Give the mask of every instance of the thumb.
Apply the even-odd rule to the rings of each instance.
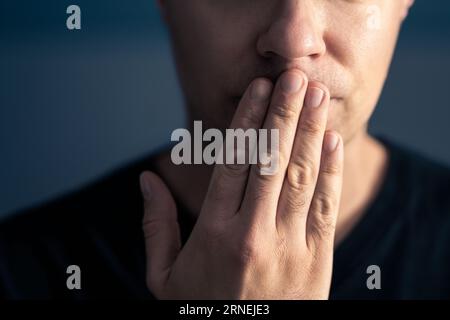
[[[158,297],[162,291],[169,277],[172,266],[173,265],[181,247],[181,243],[177,215],[176,204],[164,182],[156,175],[150,172],[143,172],[140,176],[140,182],[141,190],[144,200],[144,211],[143,228],[145,239],[147,262],[147,285],[150,291]]]

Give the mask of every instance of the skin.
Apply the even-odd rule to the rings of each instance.
[[[146,237],[148,287],[157,298],[208,299],[328,299],[331,281],[333,249],[352,229],[377,191],[388,159],[385,148],[367,134],[367,124],[382,90],[402,22],[412,4],[412,0],[335,0],[248,0],[244,1],[198,0],[183,1],[168,0],[159,2],[170,31],[181,82],[186,98],[190,119],[201,119],[205,128],[276,128],[280,130],[280,168],[274,176],[258,175],[258,166],[237,166],[217,165],[213,168],[197,166],[173,166],[167,155],[161,155],[158,162],[158,174],[146,172],[140,176],[145,205],[144,230]],[[197,222],[185,246],[181,248],[174,195],[195,214]],[[314,100],[320,101],[319,107],[310,107]],[[185,181],[197,181],[195,188]],[[265,92],[264,98],[255,94]]]

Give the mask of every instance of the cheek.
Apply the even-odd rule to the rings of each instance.
[[[366,28],[361,31],[358,38],[360,39],[357,47],[358,55],[356,58],[358,69],[356,73],[360,87],[360,93],[359,100],[366,99],[367,108],[373,109],[378,100],[387,75],[394,51],[398,33],[399,26],[394,17],[386,14],[383,15],[381,10],[373,17],[369,17],[366,23]]]
[[[224,20],[222,16],[211,13],[206,16],[200,15],[195,16],[195,22],[180,28],[179,33],[178,42],[183,43],[181,50],[183,56],[179,58],[186,61],[186,65],[191,73],[196,75],[198,81],[202,84],[206,84],[220,86],[220,83],[228,81],[226,76],[230,69],[242,62],[240,59],[249,51],[249,28],[230,21],[225,21],[219,25],[217,21]]]
[[[201,115],[212,110],[200,110],[204,108],[210,109],[215,108],[216,102],[213,98],[217,96],[217,89],[220,82],[221,69],[227,65],[227,59],[228,55],[223,54],[226,47],[227,38],[217,27],[217,22],[214,23],[215,16],[208,14],[203,14],[202,6],[198,5],[194,8],[181,6],[183,10],[178,7],[173,9],[170,24],[170,28],[174,52],[178,68],[178,72],[187,102],[196,114]]]
[[[389,67],[397,38],[399,23],[395,16],[393,11],[379,6],[369,5],[362,8],[350,19],[340,21],[348,21],[346,25],[341,25],[340,32],[334,34],[335,57],[344,67],[350,75],[351,79],[349,94],[343,102],[338,104],[332,114],[331,126],[342,132],[344,136],[349,136],[366,124],[378,101]]]
[[[254,52],[255,48],[249,48],[252,42],[248,39],[252,36],[249,26],[243,26],[246,20],[241,18],[241,22],[224,19],[220,11],[216,14],[214,10],[198,10],[194,12],[189,8],[185,8],[185,17],[190,15],[191,19],[184,19],[181,12],[176,16],[174,16],[171,29],[174,49],[178,66],[179,75],[187,101],[191,111],[196,118],[204,121],[205,127],[221,128],[227,125],[235,110],[235,105],[230,103],[231,96],[237,93],[236,81],[246,74],[244,70],[249,63],[248,52]],[[219,25],[216,21],[225,21]]]

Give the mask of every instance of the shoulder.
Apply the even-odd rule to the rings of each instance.
[[[435,160],[411,148],[402,146],[392,141],[382,140],[390,152],[391,163],[390,174],[395,176],[395,187],[392,189],[399,205],[411,214],[410,218],[419,220],[429,225],[433,224],[450,230],[450,166]]]
[[[151,158],[145,158],[113,171],[90,183],[76,190],[52,200],[11,214],[0,222],[0,235],[6,235],[11,239],[42,235],[53,233],[55,228],[74,226],[87,221],[94,223],[113,221],[119,218],[123,218],[124,210],[129,211],[139,207],[141,200],[139,185],[139,174],[145,170],[150,170]]]
[[[84,265],[96,279],[95,283],[103,286],[91,285],[91,293],[95,290],[104,293],[102,288],[112,288],[113,284],[108,280],[125,278],[124,283],[132,283],[124,274],[138,274],[137,256],[140,252],[141,237],[142,201],[139,186],[139,174],[145,170],[150,170],[151,156],[115,171],[80,189],[50,202],[12,214],[0,223],[0,296],[24,298],[45,297],[57,292],[65,292],[66,269],[70,264]],[[116,280],[117,288],[116,292],[127,292],[123,288],[119,290],[119,281]],[[112,273],[119,272],[119,276]]]
[[[429,157],[420,152],[408,147],[384,140],[391,154],[391,160],[394,164],[398,177],[399,181],[403,183],[405,190],[412,189],[420,194],[426,199],[432,199],[437,200],[450,202],[449,192],[450,190],[450,166]]]

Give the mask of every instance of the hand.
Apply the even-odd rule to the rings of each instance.
[[[280,144],[278,169],[274,175],[261,176],[258,165],[215,165],[209,188],[196,224],[185,246],[181,248],[175,202],[163,182],[154,173],[146,172],[141,175],[141,187],[143,191],[145,204],[144,230],[146,239],[147,269],[147,286],[156,297],[162,299],[324,299],[328,298],[331,281],[334,236],[341,192],[343,163],[343,141],[337,133],[326,131],[330,94],[325,86],[317,82],[309,83],[306,76],[298,70],[290,70],[281,75],[274,88],[268,79],[257,79],[252,82],[240,102],[232,121],[231,128],[279,129]]]

